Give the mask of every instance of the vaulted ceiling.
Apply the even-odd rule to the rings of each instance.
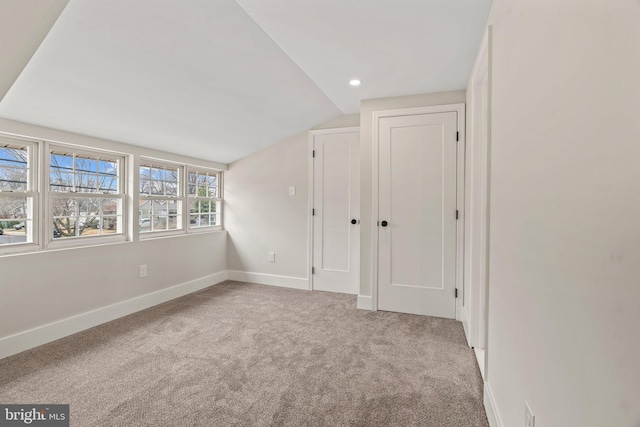
[[[91,0],[71,0],[0,103],[0,117],[228,163],[343,114],[358,113],[361,99],[465,89],[492,0]],[[356,89],[348,83],[354,77],[363,81]]]

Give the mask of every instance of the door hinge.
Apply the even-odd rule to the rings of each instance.
[[[315,150],[313,150],[312,153],[312,157],[315,158]]]
[[[459,141],[459,132],[456,132],[456,141]]]
[[[315,209],[312,209],[312,216],[315,216]]]
[[[455,298],[458,298],[458,290],[459,289],[455,288]]]
[[[459,212],[460,211],[456,210],[456,220],[460,219],[459,218]]]
[[[311,270],[312,275],[315,274],[315,267],[311,267],[313,268],[311,269],[312,271]]]

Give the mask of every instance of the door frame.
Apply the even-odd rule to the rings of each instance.
[[[372,159],[372,193],[371,266],[372,311],[378,311],[378,263],[379,243],[378,239],[379,203],[379,123],[381,118],[453,112],[457,114],[457,129],[458,133],[456,171],[456,193],[457,208],[459,215],[456,227],[456,275],[455,286],[458,291],[455,307],[455,320],[461,320],[463,292],[462,284],[464,261],[463,263],[464,249],[464,177],[465,135],[465,104],[461,103],[377,111],[373,111],[373,136]]]
[[[469,346],[474,347],[484,382],[487,383],[489,364],[489,332],[488,328],[489,316],[490,268],[490,210],[491,186],[492,94],[492,52],[493,26],[489,25],[484,34],[469,82],[469,102],[472,112],[470,116],[471,144],[476,144],[476,121],[480,120],[486,128],[485,140],[480,140],[482,151],[482,157],[476,162],[473,150],[476,145],[470,145],[470,157],[466,173],[473,173],[473,168],[478,162],[483,169],[486,181],[480,200],[480,210],[484,215],[481,219],[479,227],[484,238],[475,254],[473,246],[469,245],[465,248],[465,257],[471,257],[471,263],[474,256],[478,256],[482,262],[483,267],[479,273],[481,280],[465,276],[464,281],[468,282],[470,311],[463,321],[465,332]],[[473,235],[473,225],[469,224],[469,240]],[[478,112],[478,97],[483,101]],[[485,87],[486,80],[486,93],[482,93]],[[468,191],[474,191],[472,186]]]
[[[463,309],[463,325],[469,346],[483,351],[486,347],[487,311],[486,300],[488,285],[489,193],[490,161],[491,85],[490,62],[490,50],[491,28],[488,28],[483,37],[468,85],[469,119],[469,128],[468,161],[465,167],[465,173],[467,177],[468,224],[464,224],[468,235],[465,244],[465,262],[464,285],[468,292]],[[477,261],[480,267],[476,278],[473,273]],[[475,182],[474,178],[479,171],[483,181]],[[473,198],[478,197],[478,206],[474,206]],[[480,239],[476,248],[474,236]],[[474,220],[478,215],[477,227]],[[474,212],[474,207],[479,211]]]
[[[312,212],[314,207],[314,184],[315,166],[313,153],[314,147],[315,136],[319,135],[323,135],[360,132],[360,126],[347,127],[312,130],[309,131],[308,155],[309,163],[308,217],[308,290],[313,290],[313,276],[312,272],[314,253],[314,237],[313,216]],[[360,282],[360,269],[356,272],[358,285]],[[357,235],[359,240],[360,233]],[[358,257],[361,255],[358,252]]]

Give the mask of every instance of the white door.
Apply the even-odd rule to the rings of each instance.
[[[379,198],[378,309],[449,318],[455,318],[456,230],[456,154],[457,114],[452,112],[379,118]]]
[[[331,130],[312,132],[314,154],[313,163],[313,264],[312,284],[314,290],[328,291],[354,294],[358,294],[359,254],[359,131]]]

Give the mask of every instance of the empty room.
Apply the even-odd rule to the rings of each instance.
[[[490,427],[640,427],[640,102],[640,0],[0,0],[0,426],[363,426]]]

